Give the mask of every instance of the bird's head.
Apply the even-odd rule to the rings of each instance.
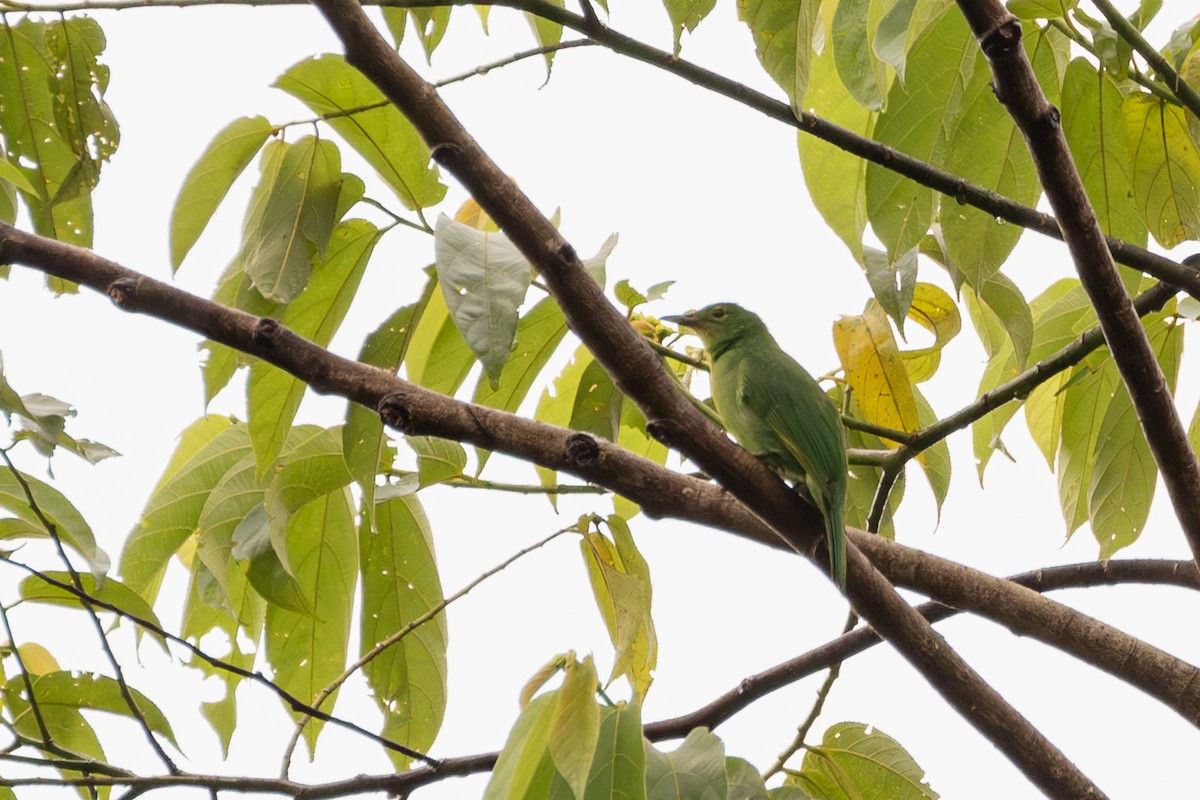
[[[662,317],[667,321],[672,322],[688,329],[698,335],[710,352],[750,334],[754,334],[766,331],[765,325],[757,315],[733,303],[722,302],[710,305],[698,310],[683,315]]]

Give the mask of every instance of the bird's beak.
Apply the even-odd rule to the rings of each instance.
[[[678,315],[665,316],[660,319],[677,325],[695,330],[695,325],[697,321],[697,317],[688,314]]]

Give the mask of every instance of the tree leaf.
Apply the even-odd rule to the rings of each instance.
[[[89,597],[106,603],[136,617],[162,627],[149,603],[130,588],[113,578],[106,578],[99,586],[93,575],[78,575],[83,590]],[[48,582],[37,575],[32,575],[21,581],[19,588],[21,598],[26,601],[78,608],[82,608],[82,601],[73,593]],[[62,584],[71,585],[73,581],[72,574],[64,571],[45,571],[44,575]],[[156,635],[156,639],[166,651],[166,641]],[[97,608],[97,612],[105,612],[104,608]]]
[[[935,800],[939,795],[924,782],[924,772],[898,742],[885,734],[862,723],[842,722],[827,729],[820,746],[808,748],[799,774],[790,775],[784,783],[804,789],[819,797],[856,797],[875,796],[898,800]]]
[[[443,292],[435,290],[423,309],[406,345],[404,360],[408,380],[442,394],[453,395],[462,384],[475,362],[475,357],[452,318]]]
[[[647,766],[639,703],[620,703],[602,710],[600,734],[584,800],[646,800]]]
[[[382,502],[376,508],[376,533],[365,524],[360,527],[360,566],[362,577],[361,649],[362,654],[442,603],[443,596],[429,524],[418,497],[411,495]],[[447,624],[445,614],[438,615],[377,655],[363,669],[377,705],[385,715],[384,733],[393,740],[420,751],[426,751],[433,742],[443,720],[446,703],[447,659]],[[395,769],[403,770],[411,760],[401,754],[388,751]]]
[[[352,608],[358,572],[358,557],[353,514],[349,493],[344,490],[330,493],[296,511],[288,522],[287,547],[296,581],[320,616],[301,614],[269,604],[266,616],[266,653],[275,670],[274,681],[291,694],[312,703],[318,692],[344,671],[349,638]],[[313,718],[304,729],[311,756],[321,729],[321,721]],[[323,707],[332,712],[336,697],[331,695]]]
[[[236,179],[259,151],[274,129],[264,116],[238,118],[217,133],[186,177],[172,211],[170,226],[170,259],[173,272],[178,269]]]
[[[814,36],[819,29],[820,0],[738,0],[738,17],[747,24],[752,33],[759,60],[770,77],[784,89],[795,113],[803,106],[809,78]]]
[[[63,671],[39,674],[32,679],[34,695],[41,711],[51,708],[76,710],[86,708],[133,718],[134,715],[122,693],[121,685],[114,679],[101,675],[86,675]],[[178,748],[172,728],[161,710],[143,694],[132,687],[126,687],[150,729]],[[22,679],[16,677],[16,682],[20,688],[15,692],[12,680],[5,687],[6,700],[12,700],[15,693],[23,695],[19,703],[25,704]],[[8,706],[18,718],[15,708]]]
[[[862,247],[862,263],[875,298],[883,309],[896,323],[903,332],[903,323],[908,314],[916,284],[917,268],[917,247],[899,255],[894,261],[887,253],[869,247]]]
[[[725,748],[721,740],[704,728],[695,728],[689,732],[683,743],[676,750],[664,754],[646,742],[646,772],[647,800],[725,800],[728,793],[726,770]]]
[[[903,351],[902,356],[911,381],[915,384],[926,380],[934,375],[940,363],[941,350],[961,331],[961,317],[954,301],[946,292],[936,285],[922,282],[915,285],[913,299],[906,315],[927,330],[934,334],[935,340],[929,347]]]
[[[1100,72],[1084,58],[1076,58],[1067,68],[1062,91],[1063,129],[1087,193],[1105,234],[1145,247],[1148,231],[1136,207],[1129,177],[1132,164],[1122,111],[1124,99],[1118,86],[1106,72]]]
[[[880,114],[874,130],[875,140],[916,158],[933,163],[941,162],[946,152],[949,132],[961,111],[965,90],[977,65],[978,46],[960,13],[946,12],[920,36],[908,57],[908,68],[922,79],[907,84],[897,81],[889,92],[886,110]],[[866,207],[872,228],[893,259],[919,245],[934,218],[934,191],[879,165],[869,164],[866,171]]]
[[[678,57],[681,47],[681,36],[684,29],[690,33],[708,16],[715,7],[716,0],[663,0],[672,26],[674,41],[674,54]]]
[[[1125,99],[1123,109],[1126,133],[1132,160],[1132,185],[1137,208],[1150,232],[1162,247],[1169,249],[1184,241],[1200,238],[1200,153],[1189,132],[1184,110],[1150,95],[1134,94]]]
[[[429,149],[412,125],[372,82],[351,66],[339,55],[325,54],[294,64],[273,84],[306,104],[315,114],[330,115],[324,120],[369,163],[394,192],[405,207],[416,210],[435,205],[443,199],[447,187],[440,182],[437,166],[431,164]],[[413,9],[415,23],[420,24],[417,15],[423,12],[428,16],[430,9]],[[432,10],[448,12],[449,8]]]
[[[547,755],[547,745],[554,712],[557,706],[556,692],[549,692],[536,698],[522,710],[501,751],[484,794],[484,800],[521,800],[526,797],[530,784],[534,782],[540,764]]]
[[[340,155],[334,143],[307,136],[287,146],[261,209],[248,222],[242,252],[243,266],[258,291],[269,300],[289,302],[299,296],[307,284],[312,271],[313,260],[324,255],[334,226],[342,175]]]
[[[20,481],[11,468],[0,468],[0,508],[5,509],[30,526],[23,529],[27,535],[36,529],[45,537],[49,537],[41,518],[33,509],[26,495],[26,485],[40,513],[54,526],[57,534],[64,544],[71,547],[86,560],[92,573],[97,580],[102,580],[110,567],[109,557],[97,544],[93,533],[82,515],[64,495],[51,486],[25,473],[19,473]]]
[[[406,436],[405,441],[418,456],[418,473],[421,488],[463,475],[466,464],[466,454],[462,445],[455,441],[429,436]]]
[[[598,680],[592,659],[589,655],[581,662],[571,659],[564,665],[565,675],[561,688],[556,692],[556,704],[551,718],[548,739],[548,751],[555,768],[571,788],[576,798],[584,797],[589,775],[600,733],[600,709],[595,698]]]
[[[534,381],[556,351],[568,329],[564,315],[554,299],[548,297],[540,301],[521,318],[517,325],[514,347],[504,364],[495,388],[486,376],[480,376],[472,398],[473,403],[515,413],[525,399]],[[482,471],[490,452],[476,447],[478,472]]]
[[[246,425],[226,426],[218,431],[202,428],[196,433],[194,424],[182,438],[164,473],[142,512],[141,518],[127,541],[120,560],[120,573],[126,585],[153,605],[164,572],[170,558],[197,528],[203,510],[211,492],[233,466],[252,453]]]
[[[563,30],[562,25],[542,16],[526,12],[525,16],[533,32],[539,47],[550,47],[561,42]],[[547,72],[547,82],[549,79],[555,53],[550,51],[543,54]],[[551,5],[558,8],[565,8],[565,0],[547,0]]]
[[[878,425],[909,432],[917,430],[919,426],[918,414],[912,386],[895,342],[891,327],[881,307],[872,301],[864,315],[840,318],[834,325],[834,342],[847,379],[866,420]]]
[[[876,27],[871,24],[871,18],[883,4],[865,0],[841,0],[837,5],[832,21],[830,39],[834,60],[841,82],[860,106],[871,111],[876,111],[882,108],[887,88],[887,73],[883,61],[877,58],[873,50],[873,43]]]
[[[358,218],[341,222],[333,231],[325,257],[316,265],[310,285],[285,310],[282,321],[289,329],[323,347],[328,345],[348,313],[374,248],[383,233],[372,224]],[[251,366],[248,391],[249,431],[258,461],[259,473],[264,474],[269,469],[285,440],[307,387],[304,382],[273,364],[259,360]]]
[[[503,234],[481,232],[441,214],[435,226],[435,252],[439,282],[452,318],[469,346],[482,363],[493,387],[497,387],[500,373],[511,352],[518,320],[518,309],[523,302],[531,280],[531,265]]]
[[[728,791],[728,800],[769,800],[765,785],[756,768],[745,759],[733,757],[725,757],[725,768]]]

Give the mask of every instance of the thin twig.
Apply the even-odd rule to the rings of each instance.
[[[39,703],[35,694],[30,673],[21,655],[15,640],[6,607],[0,603],[0,618],[2,622],[27,693],[29,704],[42,740],[42,745],[48,747],[53,745],[53,740],[40,709]]]
[[[819,690],[808,715],[798,727],[796,734],[792,741],[778,757],[771,767],[761,775],[764,782],[768,780],[783,769],[787,761],[804,746],[809,732],[821,713],[833,686],[840,674],[840,670],[843,662],[839,660],[830,667],[825,680]],[[843,627],[842,635],[849,633],[858,624],[858,616],[851,610]]]
[[[505,58],[476,67],[471,70],[441,80],[433,83],[434,88],[440,88],[478,76],[484,76],[493,70],[507,66],[532,57],[551,54],[563,50],[596,45],[589,39],[574,39],[537,47],[515,53]]]
[[[520,550],[499,564],[483,573],[450,597],[446,598],[399,630],[379,641],[329,684],[316,693],[312,702],[313,708],[319,708],[344,682],[386,650],[399,642],[414,631],[443,613],[450,604],[462,598],[484,581],[497,574],[522,557],[541,548],[563,534],[579,529],[573,525],[558,530],[539,541]],[[280,777],[287,779],[294,750],[304,729],[312,717],[304,713],[297,719],[294,731],[284,754]]]
[[[138,705],[129,687],[119,660],[115,656],[103,625],[83,586],[82,579],[67,554],[56,525],[44,514],[23,474],[16,468],[6,449],[0,447],[0,456],[19,485],[31,510],[45,529],[54,545],[60,559],[65,566],[83,607],[91,621],[99,639],[101,646],[112,669],[122,698],[142,730],[153,751],[171,774],[177,774],[180,770],[156,738],[144,713]]]

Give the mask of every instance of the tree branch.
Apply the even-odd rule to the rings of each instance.
[[[1058,110],[1047,101],[1021,43],[1021,23],[997,0],[959,0],[959,5],[991,66],[996,96],[1008,110],[1024,136],[1046,195],[1058,215],[1063,235],[1084,288],[1095,310],[1105,339],[1127,389],[1194,558],[1200,560],[1200,465],[1176,410],[1169,387],[1119,275],[1065,139]]]

